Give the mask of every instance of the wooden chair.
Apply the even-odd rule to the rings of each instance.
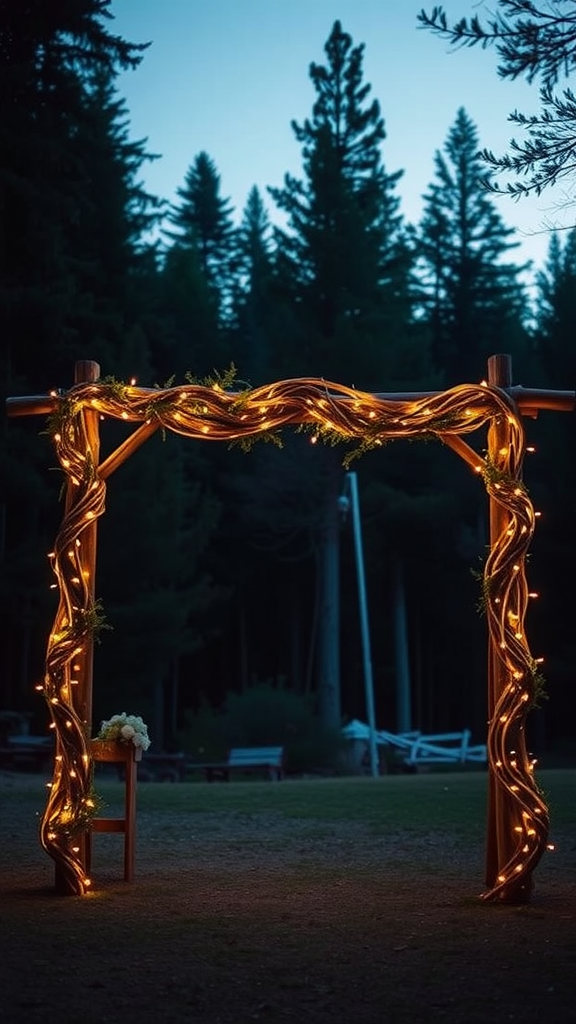
[[[98,763],[124,764],[125,800],[123,817],[96,817],[92,819],[90,830],[86,833],[86,873],[90,874],[92,858],[93,833],[124,833],[124,881],[129,882],[133,881],[134,875],[136,823],[137,756],[141,751],[129,744],[97,740],[92,740],[90,745],[92,761]]]

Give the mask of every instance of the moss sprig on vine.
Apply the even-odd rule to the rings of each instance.
[[[120,401],[125,399],[129,385],[126,384],[126,382],[117,380],[114,376],[108,376],[101,379],[99,383],[107,386],[112,397]]]
[[[477,612],[482,615],[486,615],[490,600],[492,595],[493,583],[493,579],[486,576],[485,567],[485,560],[479,555],[480,568],[471,567],[470,571],[471,575],[478,583],[481,589],[480,595],[477,601],[476,608]]]
[[[256,444],[261,442],[272,444],[281,450],[284,446],[280,431],[264,431],[260,433],[248,436],[232,439],[228,446],[228,451],[238,447],[243,453],[248,453],[252,451]]]
[[[108,623],[103,607],[102,600],[96,599],[89,608],[85,609],[81,614],[85,630],[91,637],[94,642],[99,643],[101,633],[106,630],[113,630],[112,625]]]
[[[60,813],[57,819],[51,822],[51,829],[53,833],[64,838],[71,839],[87,831],[95,817],[100,814],[105,805],[105,800],[92,788],[86,799],[74,807],[74,813]]]
[[[236,384],[237,370],[235,364],[232,362],[226,371],[220,372],[214,369],[213,374],[202,378],[198,378],[189,371],[185,372],[185,380],[188,384],[214,388],[224,391],[231,391]]]
[[[549,695],[546,691],[546,680],[540,668],[540,666],[534,659],[530,663],[530,673],[532,685],[532,692],[530,702],[530,709],[536,709],[542,707],[542,702],[549,699]]]
[[[523,494],[527,494],[525,485],[520,479],[513,477],[509,471],[501,469],[487,454],[484,459],[481,471],[481,475],[486,485],[491,486],[499,485],[519,489]]]
[[[49,415],[47,419],[46,429],[40,432],[41,436],[49,436],[53,442],[58,434],[62,434],[63,431],[72,420],[75,414],[76,404],[73,398],[68,394],[64,395],[59,395],[57,404]]]

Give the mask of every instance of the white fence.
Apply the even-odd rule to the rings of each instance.
[[[400,755],[400,759],[406,766],[413,767],[430,764],[463,764],[471,762],[485,763],[487,759],[487,749],[485,744],[471,745],[471,730],[465,729],[460,732],[437,733],[425,735],[417,731],[400,734],[394,734],[384,730],[375,730],[375,741],[377,745],[394,748]],[[342,729],[343,737],[352,741],[370,741],[370,729],[368,725],[358,720],[354,720]]]

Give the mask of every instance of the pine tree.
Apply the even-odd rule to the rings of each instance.
[[[159,274],[154,312],[157,320],[152,347],[154,367],[159,380],[163,382],[173,378],[181,381],[188,374],[201,379],[228,365],[228,350],[223,332],[219,327],[217,297],[207,281],[201,267],[196,249],[176,243],[165,254]]]
[[[495,207],[494,202],[483,187],[476,127],[464,109],[460,108],[442,151],[435,156],[436,178],[426,193],[424,211],[417,235],[416,249],[419,259],[423,312],[433,331],[433,350],[435,362],[445,373],[449,385],[476,380],[484,376],[487,357],[496,351],[510,351],[520,361],[527,341],[522,322],[526,311],[525,298],[519,276],[526,267],[504,262],[505,255],[518,244],[509,240],[514,230],[505,226]]]
[[[117,110],[96,111],[92,103],[96,80],[112,84],[117,70],[137,67],[143,50],[108,32],[109,0],[74,0],[57,6],[41,0],[23,4],[16,0],[2,0],[0,23],[0,94],[3,100],[0,121],[0,328],[1,345],[0,386],[3,396],[42,392],[71,383],[75,358],[97,358],[110,353],[107,336],[113,325],[119,342],[123,322],[129,342],[146,356],[146,347],[134,324],[126,323],[127,303],[118,308],[118,286],[111,300],[108,291],[119,270],[118,255],[121,251],[125,275],[134,269],[128,258],[136,225],[127,226],[122,204],[135,196],[133,178],[142,152],[128,152],[127,141],[114,136]],[[51,601],[47,599],[49,579],[45,557],[58,524],[58,484],[48,470],[53,461],[47,445],[38,444],[38,422],[11,421],[3,432],[0,458],[6,471],[2,499],[3,622],[13,643],[4,647],[0,678],[17,678],[18,701],[22,707],[31,679],[41,672]],[[106,226],[98,237],[99,218],[94,209],[99,202]],[[112,185],[116,210],[113,218],[106,191]],[[95,243],[107,237],[106,252]],[[117,372],[117,366],[103,366],[103,372]]]
[[[272,287],[273,273],[273,258],[271,250],[271,227],[267,211],[258,188],[254,185],[249,194],[237,235],[237,280],[234,307],[235,334],[234,341],[235,360],[238,364],[241,375],[255,386],[271,378],[270,332],[273,327],[274,296]]]
[[[538,297],[537,318],[540,358],[544,366],[550,386],[563,386],[562,381],[569,387],[576,378],[576,361],[573,341],[574,335],[573,330],[576,314],[576,230],[572,230],[565,235],[564,244],[559,233],[552,233],[545,269],[537,275]]]
[[[541,717],[548,733],[546,743],[567,735],[565,711],[573,696],[573,669],[576,647],[572,625],[575,613],[574,589],[570,586],[562,586],[558,579],[571,580],[576,570],[573,517],[576,500],[576,473],[574,455],[576,439],[576,421],[573,414],[541,415],[530,431],[530,439],[536,448],[536,456],[526,464],[527,485],[545,515],[534,548],[531,572],[536,587],[543,597],[542,606],[533,618],[534,645],[537,649],[555,654],[546,658],[547,689],[553,699],[545,705]],[[551,237],[545,268],[537,276],[537,290],[535,339],[536,353],[543,369],[543,382],[546,387],[561,390],[574,389],[576,381],[576,361],[574,341],[574,326],[576,314],[576,229],[564,235],[555,232]]]
[[[549,388],[572,389],[576,380],[576,358],[574,342],[574,325],[576,314],[576,230],[572,230],[563,238],[555,232],[551,238],[546,266],[537,276],[538,294],[536,312],[535,344],[537,357],[543,369],[544,381]],[[544,484],[544,493],[553,503],[555,516],[562,525],[561,532],[565,532],[566,547],[573,547],[571,518],[576,488],[573,453],[574,443],[574,416],[558,416],[543,423],[540,429],[545,435],[548,467]]]
[[[498,74],[501,78],[513,80],[524,76],[529,83],[541,79],[539,113],[526,115],[516,110],[508,117],[529,136],[525,142],[511,141],[509,153],[496,157],[488,148],[482,152],[482,159],[497,175],[509,179],[504,188],[497,186],[490,175],[484,181],[491,191],[506,192],[517,197],[533,193],[538,195],[546,188],[563,179],[573,179],[574,169],[576,126],[576,97],[569,87],[558,94],[555,89],[560,81],[571,76],[576,65],[576,13],[572,0],[556,0],[552,3],[540,5],[532,0],[496,0],[496,13],[483,25],[477,15],[469,18],[463,17],[450,25],[441,6],[434,7],[430,15],[422,10],[418,16],[419,22],[456,47],[480,45],[484,49],[493,44],[499,57]]]
[[[326,65],[312,64],[309,71],[316,95],[310,119],[291,125],[302,150],[304,178],[286,175],[283,187],[269,189],[273,199],[286,217],[286,228],[276,231],[276,283],[284,306],[290,313],[284,335],[279,332],[274,339],[276,358],[283,358],[291,374],[323,377],[369,390],[390,390],[422,384],[430,369],[424,334],[412,316],[411,257],[395,190],[401,173],[387,174],[380,153],[386,132],[378,101],[369,99],[370,86],[363,81],[363,45],[356,46],[337,20],[325,45]],[[340,721],[339,612],[338,560],[340,524],[337,504],[343,481],[340,455],[333,449],[317,451],[315,477],[320,494],[311,528],[317,569],[317,602],[318,615],[316,675],[321,718],[325,726],[337,727]],[[303,470],[299,498],[314,489]]]
[[[411,319],[407,301],[408,267],[396,186],[402,172],[387,174],[381,162],[381,145],[386,135],[378,101],[367,101],[371,86],[363,83],[363,45],[356,46],[337,20],[325,47],[327,65],[311,64],[310,77],[317,95],[310,119],[291,125],[298,142],[302,145],[304,180],[286,174],[283,187],[269,189],[274,200],[287,217],[287,228],[276,232],[280,269],[288,294],[297,305],[301,340],[292,358],[296,373],[322,376],[369,388],[380,382],[409,377],[414,369],[408,344],[398,347]]]
[[[2,244],[0,258],[0,326],[9,372],[18,373],[21,366],[37,389],[61,381],[71,365],[70,346],[74,336],[68,319],[77,307],[73,260],[68,240],[83,212],[86,185],[91,175],[91,151],[74,144],[85,123],[86,80],[97,68],[112,76],[117,70],[137,66],[143,47],[135,47],[105,30],[109,0],[80,0],[56,7],[41,0],[24,5],[15,0],[3,0],[0,28],[0,92],[2,96],[0,194],[0,209]]]
[[[186,174],[184,186],[176,189],[181,203],[172,205],[168,219],[175,229],[166,231],[167,236],[180,247],[195,252],[202,272],[217,303],[219,319],[222,324],[226,323],[230,310],[235,232],[232,217],[233,210],[229,200],[220,196],[220,178],[215,163],[206,152],[200,152]]]
[[[147,372],[149,358],[142,328],[142,303],[146,301],[149,278],[154,271],[153,246],[146,241],[161,216],[162,202],[146,192],[139,179],[143,164],[154,157],[147,153],[144,140],[130,139],[128,116],[124,101],[118,98],[113,78],[108,70],[98,68],[86,78],[82,123],[70,143],[71,152],[79,154],[78,159],[89,159],[90,173],[85,180],[80,215],[71,229],[68,246],[74,269],[74,286],[77,298],[75,314],[70,317],[70,329],[75,333],[71,353],[78,359],[87,351],[105,368],[112,369],[116,377],[124,379],[132,375],[136,365],[141,376]],[[137,363],[129,362],[137,355]]]

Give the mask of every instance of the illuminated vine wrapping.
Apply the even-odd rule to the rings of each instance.
[[[69,482],[69,500],[51,559],[61,597],[49,641],[43,691],[55,728],[57,753],[54,776],[41,827],[41,843],[63,873],[71,890],[81,895],[88,887],[78,835],[88,827],[91,810],[91,766],[87,743],[91,722],[80,719],[74,697],[75,672],[97,615],[83,554],[83,534],[104,511],[106,479],[114,462],[114,455],[97,466],[85,428],[85,411],[141,425],[140,430],[150,433],[158,427],[194,439],[247,444],[262,437],[278,439],[283,427],[309,430],[311,442],[344,443],[349,449],[345,461],[372,448],[397,439],[433,437],[452,447],[484,480],[489,496],[506,511],[506,527],[493,543],[484,570],[483,585],[489,635],[506,680],[488,729],[489,768],[511,801],[512,854],[483,898],[494,899],[513,881],[530,874],[546,847],[549,824],[547,808],[538,790],[524,740],[524,723],[535,698],[538,674],[525,635],[524,620],[529,598],[525,574],[525,557],[534,531],[535,513],[520,476],[525,444],[523,425],[512,401],[503,390],[487,385],[461,385],[438,394],[411,400],[393,400],[316,378],[284,381],[238,393],[196,384],[154,390],[113,383],[80,383],[63,396],[56,396],[51,430],[59,462]],[[499,448],[481,457],[461,438],[483,427],[498,424]]]
[[[60,429],[53,434],[60,463],[74,490],[50,557],[59,592],[59,603],[48,642],[43,693],[47,703],[56,737],[55,770],[40,830],[41,844],[57,864],[63,886],[82,895],[88,886],[82,863],[81,836],[89,824],[94,807],[91,767],[87,746],[87,723],[81,720],[75,707],[74,692],[87,638],[93,633],[96,612],[83,556],[83,534],[104,511],[106,484],[97,477],[81,411],[66,408],[66,414],[61,416]]]

